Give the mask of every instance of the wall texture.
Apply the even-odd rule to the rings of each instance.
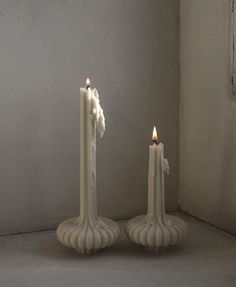
[[[98,141],[98,204],[100,214],[114,218],[126,218],[145,211],[147,202],[147,181],[148,151],[153,125],[157,124],[161,139],[166,145],[166,154],[171,164],[171,174],[167,179],[167,207],[171,210],[176,208],[177,189],[178,117],[178,85],[179,81],[178,62],[178,20],[179,0],[88,0],[60,0],[56,1],[0,0],[0,233],[54,227],[64,219],[78,214],[79,202],[79,88],[88,76],[100,92],[101,102],[105,111],[107,127],[105,138]]]
[[[181,0],[181,82],[180,125],[180,188],[181,206],[183,210],[228,231],[236,233],[236,131],[236,101],[232,101],[230,85],[231,21],[232,0]]]

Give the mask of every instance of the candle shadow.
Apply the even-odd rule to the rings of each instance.
[[[94,263],[97,262],[96,258],[98,259],[102,258],[115,260],[115,258],[125,258],[132,261],[133,259],[138,260],[148,260],[146,259],[155,260],[159,260],[166,257],[170,258],[180,254],[186,253],[186,246],[184,243],[174,246],[168,248],[162,251],[156,253],[154,252],[145,251],[144,247],[133,243],[129,240],[124,231],[124,224],[122,224],[121,229],[121,234],[120,239],[111,246],[103,249],[98,250],[96,253],[88,255],[78,254],[74,249],[70,248],[64,246],[57,240],[55,231],[38,232],[30,234],[24,235],[24,244],[23,248],[17,249],[17,252],[22,254],[35,255],[39,261],[49,261],[57,262],[57,264],[72,264],[80,262],[94,261]]]

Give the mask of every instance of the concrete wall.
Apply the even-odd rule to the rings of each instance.
[[[167,179],[167,206],[170,211],[176,208],[177,189],[178,127],[178,85],[179,81],[178,60],[178,17],[179,7],[179,0],[92,0],[50,0],[34,1],[26,0],[0,0],[0,233],[54,227],[64,219],[78,214],[79,199],[79,88],[88,76],[100,92],[101,102],[105,111],[107,127],[105,138],[98,141],[98,202],[100,214],[114,218],[126,218],[145,211],[147,202],[147,181],[148,151],[153,125],[157,124],[161,139],[166,145],[166,153],[171,165],[171,174]]]
[[[181,206],[183,210],[228,231],[236,233],[236,102],[232,100],[230,83],[231,77],[230,73],[231,33],[231,0],[181,0],[181,92],[180,115],[180,192]]]

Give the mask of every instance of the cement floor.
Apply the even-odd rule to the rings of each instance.
[[[153,254],[145,252],[143,248],[135,245],[128,241],[124,234],[116,245],[97,254],[90,256],[81,256],[75,252],[60,245],[55,236],[55,231],[40,232],[0,237],[0,287],[35,287],[39,286],[52,287],[72,287],[76,286],[87,287],[107,287],[120,286],[124,287],[153,286],[168,287],[172,286],[191,287],[217,286],[226,287],[236,286],[236,237],[222,232],[208,225],[186,216],[183,216],[190,226],[190,233],[182,243],[160,254]]]

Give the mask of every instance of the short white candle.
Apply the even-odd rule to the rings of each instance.
[[[158,141],[158,135],[155,127],[154,127],[152,136],[153,144],[149,146],[149,160],[148,183],[148,210],[146,215],[138,216],[128,221],[126,228],[127,235],[132,241],[143,246],[148,250],[156,252],[168,246],[173,245],[180,241],[186,233],[187,227],[186,223],[181,219],[177,217],[168,215],[165,212],[164,174],[165,172],[169,173],[169,165],[167,159],[164,158],[164,145]]]
[[[164,146],[162,143],[158,143],[158,137],[156,127],[154,127],[153,132],[152,140],[153,144],[149,146],[149,161],[148,184],[148,215],[157,219],[163,222],[164,218],[165,207],[164,190],[164,173],[166,170],[169,174],[169,170],[168,161],[164,157]],[[164,163],[166,167],[164,170]]]

